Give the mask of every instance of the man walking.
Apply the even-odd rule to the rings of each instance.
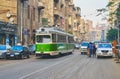
[[[93,44],[91,42],[88,44],[89,56],[90,58],[93,53]]]

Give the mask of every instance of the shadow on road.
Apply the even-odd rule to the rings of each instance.
[[[35,59],[52,59],[62,57],[67,56],[72,54],[71,52],[70,54],[66,54],[57,56],[51,56],[47,55],[49,56],[43,56]]]

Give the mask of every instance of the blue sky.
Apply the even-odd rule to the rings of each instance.
[[[85,14],[86,17],[85,18],[93,20],[95,23],[100,21],[102,17],[102,15],[101,15],[97,17],[95,16],[98,14],[96,10],[96,9],[105,8],[108,3],[108,0],[73,0],[73,1],[76,7],[77,6],[81,8],[81,12],[82,18]]]

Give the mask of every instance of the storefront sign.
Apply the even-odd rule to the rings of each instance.
[[[15,29],[7,27],[1,27],[2,32],[3,31],[14,32],[15,30]]]
[[[5,24],[1,23],[3,24],[0,23],[0,31],[1,33],[12,34],[16,34],[17,32],[17,26],[15,25],[9,24],[3,23]]]

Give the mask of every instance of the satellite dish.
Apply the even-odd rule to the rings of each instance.
[[[11,15],[10,12],[7,12],[6,17],[9,18],[10,18]]]

